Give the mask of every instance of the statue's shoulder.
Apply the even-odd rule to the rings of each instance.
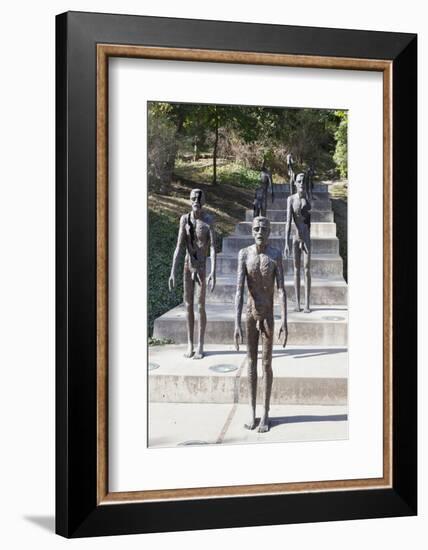
[[[202,219],[206,224],[210,225],[214,225],[215,218],[213,214],[207,212],[203,212],[202,215]]]
[[[189,214],[183,214],[180,218],[180,226],[185,226],[188,221]]]
[[[245,260],[247,257],[253,253],[255,249],[255,245],[250,245],[250,246],[240,249],[239,253],[238,254],[238,258],[241,259]]]

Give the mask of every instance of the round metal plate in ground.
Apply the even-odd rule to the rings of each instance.
[[[157,369],[161,366],[160,365],[156,363],[152,362],[150,362],[148,368],[149,371]]]
[[[344,317],[336,316],[323,316],[322,318],[323,320],[332,321],[341,321],[346,319]]]
[[[235,371],[239,368],[238,367],[234,365],[230,364],[219,364],[211,366],[210,365],[209,369],[217,373],[227,373]]]
[[[177,445],[178,446],[195,446],[208,445],[209,443],[205,441],[197,440],[190,440],[188,441],[182,442]]]

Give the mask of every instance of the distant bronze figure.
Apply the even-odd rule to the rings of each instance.
[[[261,186],[264,191],[264,212],[263,216],[266,216],[267,207],[267,203],[269,188],[270,186],[271,192],[271,198],[272,204],[274,201],[274,190],[272,176],[271,172],[267,168],[263,163],[260,175]]]
[[[281,325],[278,336],[285,348],[288,334],[287,319],[287,300],[284,285],[283,261],[281,252],[269,245],[270,223],[266,217],[257,217],[253,220],[252,233],[255,240],[255,244],[240,250],[238,258],[238,273],[237,280],[235,330],[234,337],[236,349],[239,350],[239,344],[244,342],[241,323],[245,282],[247,280],[248,292],[246,323],[249,399],[251,410],[250,421],[244,426],[252,431],[256,425],[257,369],[258,341],[260,335],[262,342],[263,394],[263,403],[264,407],[258,429],[259,433],[269,431],[269,416],[270,400],[273,377],[272,364],[272,351],[274,335],[274,296],[275,282],[279,293],[281,316]]]
[[[287,171],[289,179],[290,194],[294,194],[295,179],[294,164],[294,160],[292,152],[289,152],[286,157],[287,167]]]
[[[314,184],[313,180],[314,176],[314,168],[312,164],[311,163],[305,173],[306,189],[306,193],[309,200],[311,201],[315,199],[313,192]]]
[[[303,260],[305,291],[305,313],[310,313],[310,299],[311,279],[310,266],[311,250],[310,227],[310,215],[311,205],[306,196],[304,186],[305,174],[299,173],[296,178],[296,184],[297,192],[287,198],[287,216],[285,234],[285,247],[284,254],[286,257],[290,255],[290,242],[292,219],[296,229],[292,241],[294,268],[294,282],[296,302],[295,311],[301,311],[300,304],[300,278],[301,256],[303,252]]]
[[[253,204],[253,218],[260,216],[266,216],[265,202],[265,190],[263,187],[259,187],[255,190],[255,194]]]
[[[181,216],[176,248],[174,253],[168,289],[172,290],[175,286],[175,276],[177,264],[180,256],[184,250],[186,251],[184,263],[183,278],[183,295],[186,311],[188,342],[188,347],[185,357],[196,359],[201,359],[204,355],[203,349],[206,324],[206,317],[205,302],[207,281],[211,286],[211,291],[215,289],[216,277],[216,265],[215,234],[212,216],[202,210],[205,200],[203,191],[199,189],[193,189],[190,194],[191,212]],[[194,353],[194,300],[195,290],[197,295],[197,303],[199,318],[199,339],[196,353]],[[206,282],[206,260],[208,252],[210,248],[211,262],[211,272]]]

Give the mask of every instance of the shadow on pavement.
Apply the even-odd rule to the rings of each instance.
[[[310,357],[315,357],[325,355],[330,355],[347,352],[347,348],[336,348],[332,349],[321,348],[317,349],[292,349],[287,351],[279,350],[273,350],[273,358],[284,357],[291,357],[295,359],[304,359]]]
[[[348,421],[348,414],[337,414],[335,415],[299,415],[295,416],[273,417],[270,418],[270,423],[272,428],[282,424],[311,422],[340,421]]]

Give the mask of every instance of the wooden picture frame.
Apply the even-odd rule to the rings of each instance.
[[[405,188],[416,204],[416,98],[417,36],[409,34],[252,24],[70,12],[57,16],[56,47],[56,121],[57,241],[56,464],[56,533],[73,537],[259,525],[412,515],[417,511],[416,444],[417,423],[416,378],[416,263],[417,227],[416,212],[410,217],[399,201]],[[383,478],[231,487],[114,493],[108,490],[107,426],[108,362],[108,271],[107,267],[108,135],[108,58],[124,57],[376,71],[383,72],[384,169],[383,208],[384,361],[383,368],[383,441],[384,473]]]

